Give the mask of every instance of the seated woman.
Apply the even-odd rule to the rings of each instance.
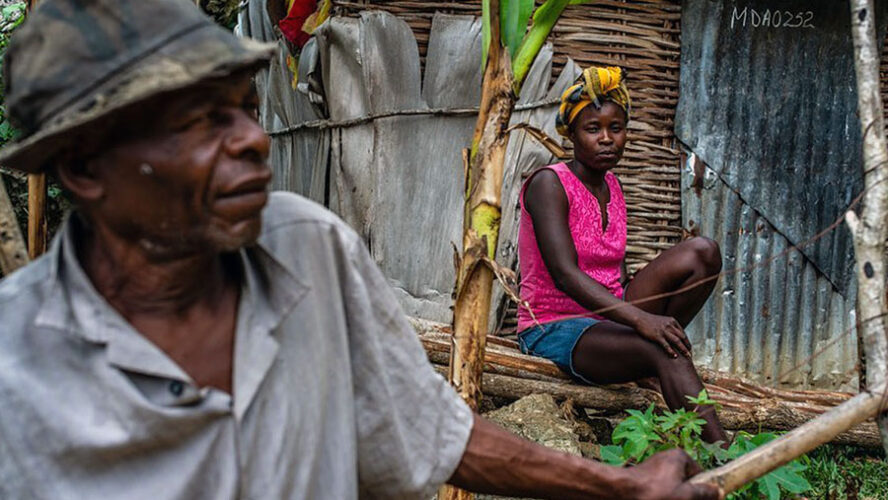
[[[637,273],[624,289],[621,282],[627,227],[626,207],[620,184],[611,170],[619,163],[626,144],[626,129],[631,107],[621,68],[586,68],[580,81],[565,91],[557,120],[558,132],[574,143],[574,161],[544,167],[534,172],[522,187],[519,237],[520,293],[523,303],[518,315],[519,342],[523,352],[548,358],[566,372],[587,383],[619,383],[657,377],[666,404],[672,409],[693,407],[684,396],[696,396],[703,387],[692,361],[691,345],[683,330],[704,304],[715,286],[715,278],[690,288],[686,287],[719,274],[722,259],[716,242],[700,237],[685,241],[664,252]],[[706,422],[702,437],[710,442],[728,441],[712,407],[700,412]]]

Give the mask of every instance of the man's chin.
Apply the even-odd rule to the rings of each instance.
[[[220,252],[233,252],[245,247],[255,244],[261,233],[262,224],[261,217],[257,217],[231,224],[215,224],[210,227],[207,237],[210,247]]]

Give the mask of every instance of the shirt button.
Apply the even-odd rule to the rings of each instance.
[[[169,387],[170,392],[176,397],[180,397],[184,389],[184,384],[180,381],[174,380],[170,382]]]

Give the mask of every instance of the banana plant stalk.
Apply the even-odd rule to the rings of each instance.
[[[466,183],[463,232],[463,250],[457,271],[454,313],[454,348],[451,355],[450,379],[457,390],[474,410],[479,404],[481,372],[494,274],[484,261],[493,258],[499,231],[503,167],[508,138],[506,131],[516,100],[512,87],[512,74],[509,59],[501,42],[498,3],[494,2],[487,8],[491,29],[491,40],[482,86],[481,104],[466,168]]]
[[[483,73],[481,103],[470,149],[465,156],[465,197],[462,252],[458,259],[453,324],[453,347],[450,360],[449,379],[459,393],[473,409],[478,409],[481,395],[481,380],[494,274],[492,268],[499,234],[504,161],[509,138],[509,123],[521,86],[544,41],[570,0],[548,0],[536,10],[530,30],[527,26],[534,0],[483,0],[482,5],[483,27]],[[451,488],[445,488],[438,494],[441,500],[470,499],[472,494]],[[516,47],[512,56],[509,47]]]

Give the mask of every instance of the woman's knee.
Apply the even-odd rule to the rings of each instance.
[[[692,374],[696,376],[696,368],[692,359],[680,354],[676,357],[672,357],[660,347],[658,352],[654,355],[654,363],[658,376],[662,380],[667,380],[675,378],[683,378]]]
[[[695,259],[702,268],[703,271],[709,276],[717,274],[722,270],[722,258],[719,245],[716,241],[705,237],[694,237],[686,242],[694,254]]]

